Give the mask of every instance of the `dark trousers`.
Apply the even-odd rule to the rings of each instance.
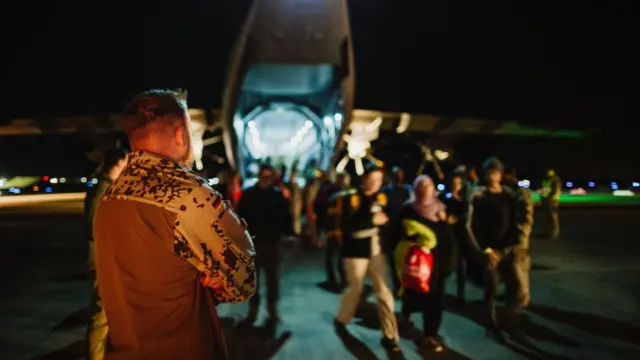
[[[519,328],[519,313],[524,307],[528,305],[530,296],[528,285],[529,268],[530,260],[527,250],[523,250],[516,247],[512,247],[505,250],[503,257],[495,268],[485,270],[484,275],[484,295],[485,309],[488,319],[488,327],[498,329],[495,307],[495,298],[497,294],[497,289],[501,279],[504,283],[505,287],[506,320],[508,327]]]
[[[280,257],[277,242],[260,245],[256,245],[256,257],[255,261],[257,273],[257,290],[255,294],[250,300],[250,315],[255,316],[257,315],[261,299],[260,278],[260,274],[262,271],[266,281],[267,303],[267,309],[270,316],[274,317],[278,317],[277,304],[279,296],[280,268]]]
[[[458,300],[463,301],[466,299],[465,291],[467,271],[467,261],[459,249],[457,256],[456,276],[457,292],[457,296]]]
[[[456,274],[457,296],[458,300],[463,301],[466,299],[465,289],[466,285],[469,264],[468,257],[469,252],[468,250],[466,228],[454,227],[453,238],[455,244],[454,253]]]
[[[392,291],[395,297],[397,296],[402,286],[401,284],[401,280],[398,276],[396,268],[395,250],[399,242],[397,235],[398,232],[392,228],[388,228],[383,239],[384,241],[383,252],[384,250],[387,260],[391,275],[391,281]]]
[[[346,280],[345,275],[344,269],[342,261],[340,254],[340,245],[337,240],[332,239],[328,239],[327,244],[325,251],[325,266],[327,277],[327,281],[331,283],[335,283],[344,284]],[[336,275],[336,268],[338,273],[338,278]]]
[[[430,282],[430,290],[427,294],[412,289],[404,288],[403,293],[403,301],[402,314],[405,319],[408,319],[412,313],[420,311],[423,319],[423,328],[425,337],[433,337],[437,336],[442,323],[444,304],[445,285],[442,264],[434,264],[440,268],[434,268]]]

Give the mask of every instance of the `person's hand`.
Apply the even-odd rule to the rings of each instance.
[[[383,212],[378,212],[373,215],[373,224],[376,226],[381,226],[386,224],[389,220],[388,216]]]
[[[487,268],[492,269],[496,268],[501,259],[501,255],[497,252],[492,249],[488,248],[484,252]]]
[[[200,284],[204,287],[212,288],[212,289],[216,290],[220,289],[224,286],[223,285],[220,279],[215,277],[213,277],[207,274],[202,274],[200,280]]]

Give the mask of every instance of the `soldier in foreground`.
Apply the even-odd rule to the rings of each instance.
[[[520,274],[521,264],[528,259],[528,244],[523,244],[524,237],[519,236],[516,195],[509,189],[501,184],[505,166],[496,158],[489,158],[483,165],[483,173],[486,185],[478,189],[471,198],[467,222],[468,236],[470,246],[476,257],[484,266],[484,299],[487,318],[486,333],[499,341],[505,341],[501,328],[511,329],[514,334],[521,334],[519,327],[519,312],[528,302],[528,296],[525,292]],[[496,316],[495,307],[495,298],[500,279],[505,283],[505,300],[507,309],[506,326],[499,326]]]
[[[193,161],[190,127],[191,123],[185,99],[174,91],[152,90],[136,96],[124,110],[124,127],[133,151],[128,164],[120,176],[107,190],[96,212],[93,232],[96,245],[96,262],[99,291],[109,322],[109,342],[112,347],[105,355],[105,359],[182,359],[203,360],[228,358],[214,303],[245,301],[254,294],[256,286],[254,245],[244,223],[218,193],[209,187],[207,180],[190,171]]]
[[[519,280],[522,287],[521,296],[522,307],[529,306],[530,296],[530,270],[531,266],[530,251],[530,239],[534,221],[534,202],[532,194],[530,190],[518,185],[518,179],[514,168],[504,173],[503,184],[513,190],[516,196],[516,222],[518,230],[519,244],[522,250],[522,258],[516,269]]]
[[[128,155],[126,151],[121,149],[108,150],[104,155],[102,165],[99,173],[98,183],[88,189],[86,196],[84,208],[87,233],[89,240],[89,258],[88,262],[89,270],[89,278],[92,284],[92,289],[90,309],[91,315],[87,330],[88,358],[92,360],[102,360],[104,356],[107,341],[108,327],[106,315],[102,305],[98,291],[98,285],[96,276],[95,255],[95,246],[93,236],[93,222],[97,207],[101,198],[107,189],[120,174],[127,164]]]
[[[390,220],[385,213],[387,202],[386,194],[380,192],[384,175],[382,169],[370,164],[363,176],[362,186],[358,189],[344,191],[337,194],[329,211],[335,225],[328,234],[341,244],[341,254],[347,279],[347,288],[342,296],[340,310],[334,322],[336,329],[339,333],[347,331],[345,326],[353,319],[359,304],[364,287],[365,276],[370,276],[377,302],[378,313],[383,333],[381,343],[386,350],[393,352],[399,352],[398,340],[399,338],[397,321],[394,311],[394,298],[387,285],[387,262],[382,250],[381,237],[381,228]]]

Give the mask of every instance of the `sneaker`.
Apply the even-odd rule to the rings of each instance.
[[[346,332],[346,324],[340,322],[337,318],[333,320],[333,323],[335,331],[339,333],[344,332]]]
[[[442,352],[444,348],[443,347],[441,343],[434,337],[426,337],[420,344],[422,348],[428,349],[432,351],[437,353]]]
[[[391,338],[383,337],[380,342],[383,347],[386,351],[393,352],[400,352],[400,348],[396,340]]]

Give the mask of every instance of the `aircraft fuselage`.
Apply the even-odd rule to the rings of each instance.
[[[353,55],[346,0],[255,0],[231,56],[223,101],[222,118],[227,156],[233,166],[244,176],[249,165],[269,159],[290,169],[297,166],[297,171],[313,160],[320,168],[328,168],[341,133],[350,119],[353,108],[354,78]]]

